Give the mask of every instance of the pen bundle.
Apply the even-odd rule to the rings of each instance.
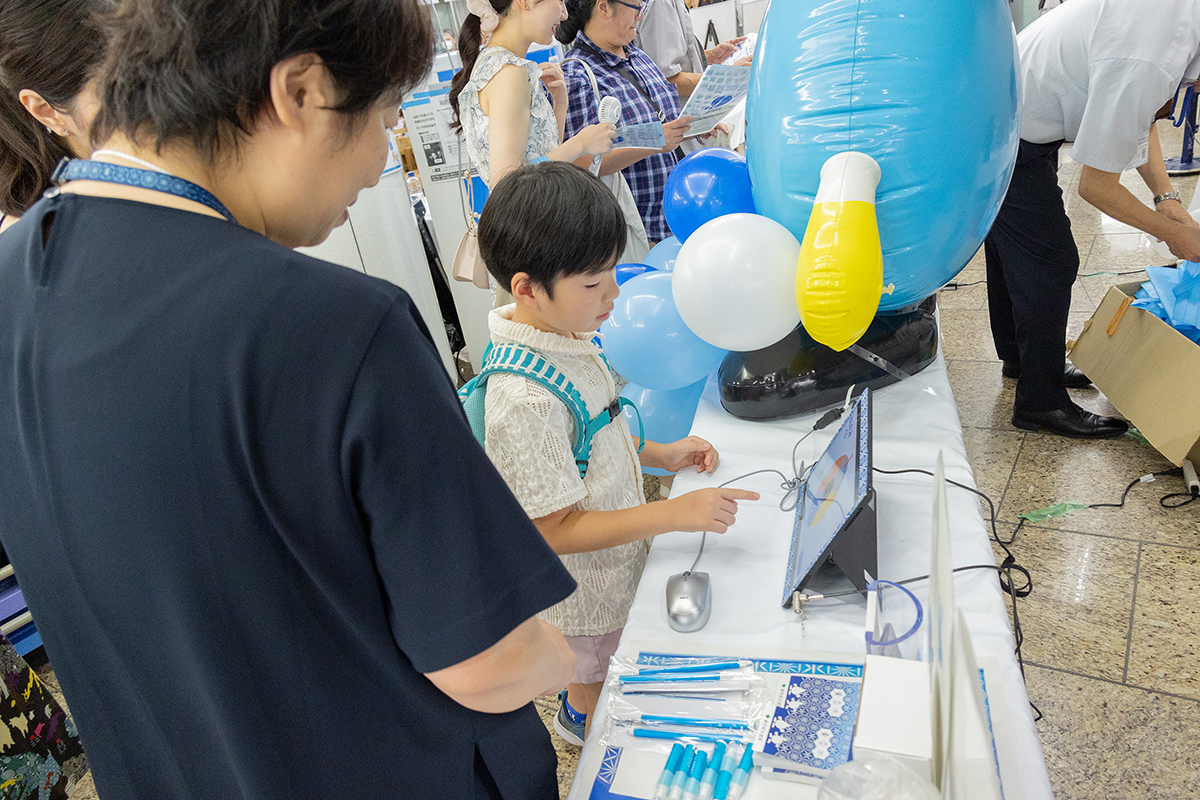
[[[716,742],[710,752],[699,745],[674,744],[655,788],[654,800],[739,800],[744,792],[753,764],[753,750],[749,745],[741,746]]]
[[[746,743],[754,739],[753,721],[760,720],[769,700],[763,682],[749,661],[691,659],[668,666],[644,666],[615,659],[609,674],[608,741],[613,746],[645,748],[650,741],[668,743],[673,741],[691,744]]]

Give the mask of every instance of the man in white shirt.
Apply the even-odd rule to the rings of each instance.
[[[703,49],[694,31],[688,8],[682,0],[644,0],[642,16],[638,19],[634,45],[648,54],[669,82],[675,86],[683,102],[690,96],[708,65],[722,63],[734,53],[745,37],[738,37],[719,44],[707,51]]]
[[[1005,376],[1018,379],[1012,422],[1016,427],[1078,438],[1104,438],[1122,435],[1128,427],[1124,421],[1088,413],[1071,401],[1065,387],[1088,386],[1087,377],[1065,362],[1065,335],[1072,285],[1078,273],[1079,257],[1057,181],[1058,148],[1065,141],[1074,141],[1071,157],[1082,164],[1079,195],[1107,215],[1165,241],[1177,258],[1200,260],[1200,228],[1183,207],[1167,175],[1153,121],[1167,114],[1179,82],[1200,78],[1200,0],[1072,0],[1035,21],[1018,36],[1022,90],[1021,140],[1014,174],[1003,205],[985,242],[992,333]],[[1136,168],[1155,198],[1152,210],[1119,183],[1122,170]]]

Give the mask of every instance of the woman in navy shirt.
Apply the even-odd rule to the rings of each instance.
[[[99,80],[96,160],[71,162],[59,194],[39,200],[0,240],[0,420],[0,531],[84,739],[100,796],[129,798],[557,798],[556,755],[530,700],[565,686],[575,660],[560,633],[534,616],[574,590],[570,578],[477,445],[426,328],[406,294],[396,286],[291,250],[321,242],[382,170],[402,93],[421,79],[433,52],[433,30],[418,0],[213,0],[124,3],[111,23],[110,53]]]

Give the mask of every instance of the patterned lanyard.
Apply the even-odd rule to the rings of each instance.
[[[209,192],[196,184],[168,173],[124,166],[103,162],[75,159],[62,159],[51,178],[56,184],[74,180],[90,180],[148,189],[172,195],[199,203],[217,212],[228,221],[236,223],[236,219],[221,202]]]

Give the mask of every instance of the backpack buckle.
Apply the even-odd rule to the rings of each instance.
[[[621,416],[622,412],[621,398],[618,396],[608,405],[606,409],[609,415],[609,421],[615,420],[617,417]]]

